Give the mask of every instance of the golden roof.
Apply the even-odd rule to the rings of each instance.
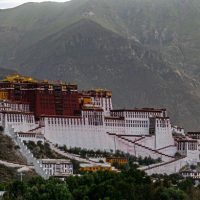
[[[4,78],[3,81],[4,82],[19,83],[35,83],[38,82],[31,77],[28,77],[22,76],[18,74],[12,74],[14,75],[9,75]]]

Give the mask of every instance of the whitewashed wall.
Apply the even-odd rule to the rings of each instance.
[[[164,164],[160,164],[159,166],[159,163],[156,167],[152,167],[151,169],[150,165],[148,170],[148,167],[142,168],[140,168],[140,169],[145,171],[148,175],[157,174],[165,174],[169,175],[170,174],[179,172],[180,169],[187,164],[187,158],[181,158],[183,159],[175,160],[174,161]]]

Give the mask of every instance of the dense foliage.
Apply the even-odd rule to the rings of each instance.
[[[117,173],[106,171],[100,171],[93,173],[87,173],[81,176],[70,176],[64,181],[53,179],[46,181],[38,177],[26,182],[14,181],[6,186],[7,193],[4,198],[6,200],[15,200],[17,199],[26,200],[71,200],[133,200],[195,200],[199,199],[200,190],[198,187],[194,187],[192,180],[188,179],[185,180],[177,174],[169,176],[163,175],[155,175],[151,177],[147,176],[144,172],[136,170],[132,166],[129,170],[125,170],[121,173]]]

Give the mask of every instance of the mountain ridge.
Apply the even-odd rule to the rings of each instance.
[[[145,0],[139,1],[135,0],[117,1],[109,0],[105,1],[87,0],[83,1],[74,0],[61,4],[52,3],[28,4],[5,11],[0,11],[0,66],[8,66],[26,75],[31,75],[40,79],[59,79],[78,83],[81,89],[99,87],[113,89],[114,105],[122,107],[165,107],[169,109],[173,122],[192,130],[199,128],[200,112],[200,83],[199,79],[200,71],[198,66],[200,62],[198,58],[198,42],[192,42],[198,38],[198,34],[191,30],[200,23],[193,16],[192,10],[197,9],[194,14],[200,15],[196,5],[200,5],[196,0],[177,1],[178,0],[159,1],[155,0],[151,1]],[[182,26],[191,22],[193,17],[194,22],[182,32],[181,24],[177,28],[177,22],[181,21]],[[187,19],[181,9],[185,8],[192,18]],[[192,1],[196,7],[188,4]],[[187,47],[193,51],[188,52]]]

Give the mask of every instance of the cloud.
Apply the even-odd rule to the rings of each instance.
[[[24,3],[31,2],[41,2],[50,1],[52,0],[4,0],[0,0],[0,8],[3,9],[15,7]],[[52,1],[59,2],[65,2],[69,0],[53,0]]]

